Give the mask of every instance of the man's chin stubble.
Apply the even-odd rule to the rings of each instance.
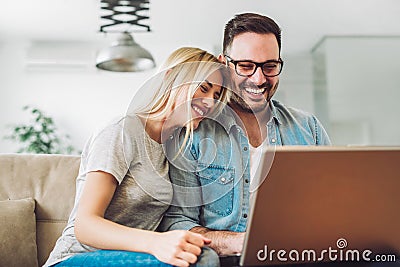
[[[240,109],[245,112],[254,114],[262,111],[266,110],[269,101],[267,101],[269,95],[268,93],[267,99],[266,99],[262,102],[265,103],[261,106],[253,108],[248,105],[244,99],[238,95],[234,93],[231,97],[229,101],[230,104],[231,102],[231,106],[233,106]]]

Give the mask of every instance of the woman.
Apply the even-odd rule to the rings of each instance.
[[[223,70],[215,57],[205,51],[195,48],[180,48],[171,54],[165,64],[162,79],[151,80],[147,84],[157,87],[157,91],[147,106],[134,112],[129,110],[127,116],[118,122],[107,127],[90,139],[83,150],[77,185],[75,204],[70,216],[69,221],[44,267],[46,266],[187,266],[192,263],[205,266],[219,263],[207,262],[203,250],[213,256],[213,252],[203,247],[212,241],[200,235],[186,231],[174,231],[162,233],[154,232],[172,200],[172,189],[168,175],[168,162],[164,153],[162,143],[164,138],[177,128],[186,127],[186,141],[202,119],[217,110],[216,105],[226,101],[227,92],[223,85]]]

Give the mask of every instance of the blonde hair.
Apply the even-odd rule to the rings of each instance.
[[[221,93],[211,115],[215,115],[220,111],[227,100],[229,91],[225,88],[230,85],[226,68],[218,60],[215,56],[201,49],[192,47],[183,47],[173,51],[161,67],[159,71],[165,73],[161,83],[150,101],[144,108],[137,110],[136,114],[144,116],[151,119],[162,119],[173,109],[178,96],[184,92],[187,108],[191,111],[191,100],[195,92],[201,83],[205,81],[207,77],[217,70],[220,70],[223,78],[223,84],[221,84]],[[184,141],[181,148],[185,146],[188,140],[193,135],[193,124],[191,112],[187,112],[187,121]]]

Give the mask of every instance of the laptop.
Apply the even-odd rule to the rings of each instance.
[[[287,147],[267,148],[263,152],[258,170],[252,182],[251,208],[243,250],[239,262],[239,266],[254,266],[325,262],[374,262],[379,261],[394,262],[400,253],[400,147]]]

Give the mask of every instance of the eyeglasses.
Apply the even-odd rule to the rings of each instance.
[[[273,77],[279,75],[281,72],[283,67],[283,63],[282,59],[276,60],[268,60],[264,62],[259,63],[248,60],[237,60],[239,61],[234,60],[228,56],[224,55],[227,60],[227,62],[231,62],[235,66],[235,70],[238,75],[248,77],[252,76],[256,71],[258,67],[260,67],[262,71],[263,74],[267,77]]]

